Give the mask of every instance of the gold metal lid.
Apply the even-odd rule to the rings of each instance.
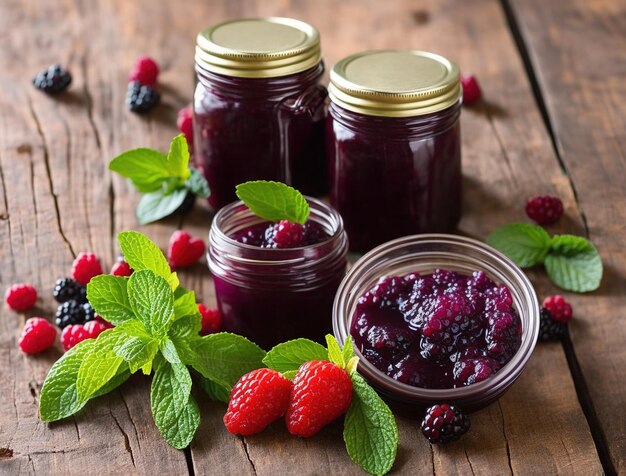
[[[456,65],[440,55],[421,51],[392,50],[370,51],[352,55],[338,62],[332,69],[330,75],[329,96],[333,102],[346,109],[366,115],[392,117],[408,117],[436,112],[447,108],[458,102],[462,94],[460,83],[459,71]]]
[[[321,51],[318,31],[309,24],[290,18],[270,17],[262,18],[241,19],[214,25],[199,33],[197,37],[195,60],[199,66],[209,71],[229,76],[252,78],[267,78],[284,76],[297,73],[313,67],[321,61]]]

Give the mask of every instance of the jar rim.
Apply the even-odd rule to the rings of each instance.
[[[466,399],[473,402],[485,396],[503,391],[517,379],[531,356],[537,341],[539,330],[539,304],[533,287],[524,272],[506,256],[489,246],[477,240],[456,235],[442,234],[422,234],[408,236],[387,242],[375,248],[364,255],[354,264],[340,285],[336,295],[333,307],[333,328],[335,336],[342,344],[350,334],[349,329],[352,318],[354,305],[350,306],[351,299],[358,298],[362,288],[369,289],[373,283],[372,279],[359,289],[349,289],[356,284],[363,285],[357,279],[362,272],[375,268],[374,264],[391,252],[405,249],[407,246],[419,244],[434,244],[460,248],[459,252],[471,250],[490,260],[491,265],[510,274],[511,281],[501,280],[504,284],[522,293],[526,309],[517,309],[522,321],[522,340],[519,348],[512,358],[497,372],[486,380],[466,386],[446,389],[428,389],[399,382],[378,369],[365,358],[355,346],[355,353],[360,357],[359,368],[365,377],[385,385],[387,394],[406,402],[416,403],[433,402],[446,400],[459,402]],[[376,275],[374,281],[381,276]]]

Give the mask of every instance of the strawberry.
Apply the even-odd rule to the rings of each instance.
[[[282,416],[287,409],[293,384],[277,371],[265,368],[261,368],[248,373],[241,377],[231,391],[228,408],[224,418],[225,426],[229,432],[246,436],[258,433],[265,429],[268,425]]]
[[[206,249],[205,244],[201,239],[192,237],[187,231],[177,230],[170,238],[168,250],[168,260],[170,265],[173,269],[190,266],[196,263],[203,255]]]
[[[294,386],[286,415],[287,430],[293,435],[308,437],[312,436],[329,423],[346,412],[351,404],[353,390],[351,381],[347,372],[333,363],[326,361],[310,361],[301,365],[294,380]]]

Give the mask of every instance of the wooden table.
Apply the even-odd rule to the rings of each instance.
[[[135,376],[118,391],[90,403],[78,416],[48,426],[37,419],[38,395],[47,370],[61,354],[59,348],[31,358],[18,351],[17,339],[26,317],[54,315],[51,288],[56,278],[66,275],[76,253],[92,250],[110,267],[117,253],[115,233],[131,228],[146,232],[164,248],[173,230],[181,227],[206,237],[211,215],[202,203],[186,219],[171,219],[145,227],[138,226],[133,212],[138,196],[125,181],[107,172],[107,161],[125,149],[143,146],[165,149],[176,130],[175,119],[178,109],[191,101],[194,83],[193,54],[195,35],[202,27],[232,17],[277,15],[300,18],[320,28],[327,66],[356,50],[414,47],[434,51],[454,59],[462,70],[477,73],[486,101],[463,110],[464,213],[459,232],[482,239],[496,227],[515,220],[526,221],[522,207],[528,195],[557,194],[565,202],[566,216],[551,232],[567,231],[591,237],[603,257],[605,273],[601,289],[589,295],[565,294],[576,310],[570,337],[563,343],[539,344],[523,376],[500,401],[472,416],[472,429],[461,441],[444,448],[431,447],[418,432],[417,423],[399,418],[400,445],[394,473],[481,474],[626,473],[626,184],[626,5],[621,0],[394,0],[246,1],[84,0],[64,1],[4,0],[0,12],[0,290],[15,282],[31,282],[42,292],[37,308],[23,315],[0,309],[0,473],[113,474],[359,474],[344,451],[340,424],[332,425],[308,441],[290,437],[280,424],[253,438],[238,438],[227,433],[221,422],[225,406],[210,402],[199,393],[203,421],[190,449],[175,451],[161,439],[152,421],[148,401],[149,379]],[[155,55],[161,65],[162,106],[144,118],[128,112],[124,104],[127,74],[137,54]],[[36,91],[29,82],[33,74],[54,61],[69,66],[75,78],[69,91],[55,99]],[[204,264],[182,273],[181,281],[209,305],[214,302],[213,287]],[[540,271],[529,272],[540,298],[557,291]]]

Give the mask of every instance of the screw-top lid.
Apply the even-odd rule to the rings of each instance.
[[[242,19],[221,23],[208,28],[198,34],[195,57],[196,62],[200,67],[209,71],[229,76],[253,78],[267,78],[284,76],[297,73],[313,67],[321,61],[321,53],[318,31],[309,24],[289,18],[270,17],[266,18]]]
[[[330,75],[329,96],[333,102],[346,109],[367,115],[393,117],[408,117],[431,113],[445,109],[458,102],[462,94],[458,67],[454,63],[439,55],[427,52],[419,51],[386,50],[365,52],[352,55],[338,62],[332,69]]]

